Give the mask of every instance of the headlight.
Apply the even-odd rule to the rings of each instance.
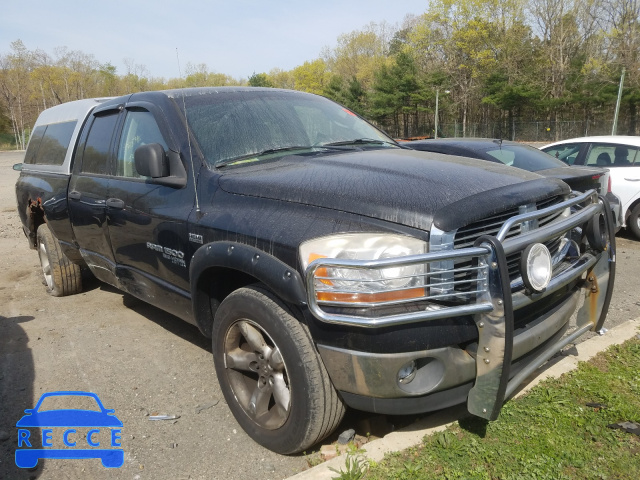
[[[364,268],[321,267],[316,269],[314,283],[319,301],[362,303],[384,302],[424,297],[425,291],[425,268],[423,264]],[[343,234],[315,239],[303,243],[299,249],[302,266],[306,270],[310,263],[320,258],[347,260],[360,260],[365,261],[389,259],[427,253],[427,243],[413,237],[391,234],[358,234]]]
[[[552,264],[550,252],[546,246],[540,243],[535,243],[530,245],[523,251],[521,259],[521,271],[523,280],[527,288],[535,292],[542,292],[548,286],[552,273]]]

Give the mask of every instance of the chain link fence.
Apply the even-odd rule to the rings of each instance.
[[[586,121],[562,121],[554,122],[544,121],[526,122],[516,121],[511,124],[511,128],[503,123],[499,122],[481,124],[477,123],[468,124],[464,133],[461,123],[446,123],[439,126],[438,137],[468,137],[501,138],[510,140],[532,142],[544,142],[548,143],[569,138],[611,134],[611,122],[584,120]],[[625,125],[619,125],[617,134],[625,134],[627,130]]]

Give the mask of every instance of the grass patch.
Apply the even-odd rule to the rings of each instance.
[[[525,396],[505,403],[498,421],[488,422],[476,417],[461,420],[443,432],[424,438],[421,446],[389,455],[381,462],[370,466],[365,479],[593,479],[640,479],[640,437],[620,430],[610,429],[607,425],[624,421],[640,422],[640,341],[637,337],[621,345],[615,346],[595,357],[592,361],[581,363],[578,369],[559,378],[544,381]],[[605,405],[588,407],[587,403]]]

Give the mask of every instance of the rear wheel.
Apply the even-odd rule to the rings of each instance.
[[[634,207],[629,216],[627,220],[627,224],[633,233],[636,237],[636,238],[640,240],[640,203]]]
[[[222,302],[216,313],[213,329],[213,355],[218,379],[225,398],[236,419],[247,433],[258,443],[278,453],[289,454],[304,450],[323,439],[335,429],[344,415],[344,407],[314,346],[307,328],[290,313],[286,306],[268,291],[257,286],[236,290]]]
[[[71,262],[63,253],[58,242],[53,236],[46,224],[43,224],[38,227],[37,234],[37,248],[44,277],[44,282],[47,288],[47,292],[54,296],[63,296],[75,294],[81,292],[82,288],[82,275],[80,266]]]

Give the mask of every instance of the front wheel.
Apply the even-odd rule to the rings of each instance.
[[[633,208],[628,218],[627,223],[632,232],[639,241],[640,239],[640,203]]]
[[[272,294],[258,285],[236,290],[222,302],[216,313],[213,329],[213,347],[214,361],[219,382],[226,400],[237,421],[256,442],[277,453],[288,454],[302,451],[326,437],[337,427],[344,414],[344,407],[314,346],[307,328]]]

